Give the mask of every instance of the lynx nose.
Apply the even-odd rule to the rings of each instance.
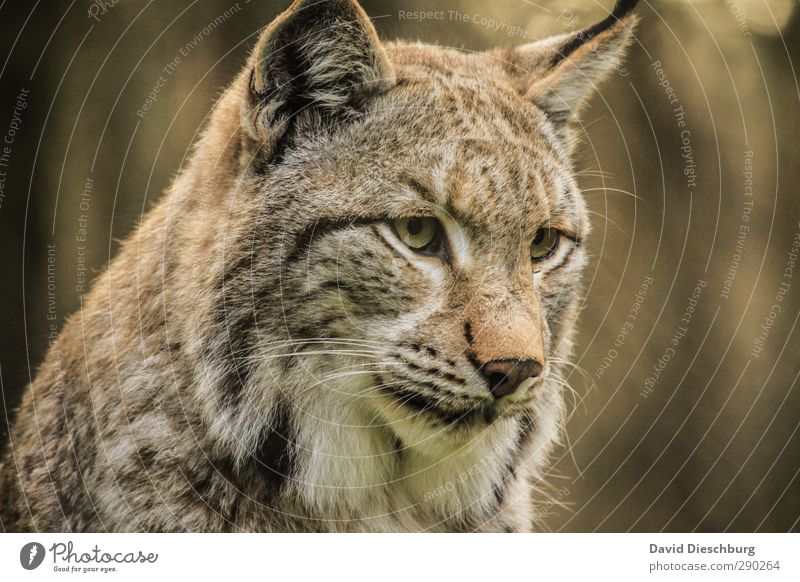
[[[536,360],[528,359],[524,360],[513,359],[491,360],[482,367],[482,371],[487,378],[490,391],[497,399],[514,393],[525,380],[538,377],[543,369],[542,364]]]

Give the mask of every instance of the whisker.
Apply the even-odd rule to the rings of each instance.
[[[329,344],[333,346],[340,345],[350,346],[362,348],[371,348],[380,350],[387,349],[391,349],[390,345],[370,340],[362,340],[350,338],[296,338],[292,339],[277,340],[266,342],[258,342],[257,347],[263,351],[269,349],[297,345]],[[229,355],[234,355],[245,352],[251,352],[250,347],[228,352]]]
[[[606,215],[602,213],[586,209],[588,213],[599,217],[613,226],[622,234],[627,234],[617,223],[612,220]]]
[[[583,170],[577,171],[575,173],[576,176],[586,176],[604,178],[602,179],[611,180],[617,176],[614,173],[605,171],[595,168],[588,168]]]
[[[642,198],[633,193],[626,190],[616,188],[606,187],[602,188],[590,188],[582,189],[581,192],[583,193],[598,192],[610,192],[623,194],[639,200]]]

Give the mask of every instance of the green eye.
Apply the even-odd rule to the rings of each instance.
[[[536,233],[533,240],[530,253],[533,261],[540,261],[548,258],[557,250],[561,235],[559,230],[552,228],[541,228]]]
[[[437,246],[440,241],[440,230],[438,221],[434,218],[428,217],[413,217],[409,218],[402,218],[392,221],[392,225],[397,235],[407,246],[416,251],[422,251],[437,252],[432,247]]]

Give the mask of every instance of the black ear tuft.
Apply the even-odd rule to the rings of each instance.
[[[638,4],[639,0],[617,0],[612,12],[602,21],[588,28],[578,32],[554,54],[550,66],[553,67],[566,58],[581,46],[599,34],[615,25],[630,14]]]
[[[570,126],[599,84],[620,66],[626,49],[634,39],[633,31],[639,19],[632,12],[639,0],[619,0],[611,14],[600,22],[578,32],[555,36],[509,50],[495,51],[506,63],[504,68],[511,77],[511,84],[527,99],[533,102],[548,118],[559,136],[567,143],[571,143],[572,130]]]

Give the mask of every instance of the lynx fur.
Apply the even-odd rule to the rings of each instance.
[[[529,531],[538,511],[531,492],[540,485],[564,416],[562,368],[570,356],[589,222],[570,160],[576,115],[602,79],[617,66],[633,36],[635,1],[621,1],[605,21],[584,30],[517,47],[474,53],[416,43],[383,43],[355,0],[298,0],[265,29],[243,71],[220,98],[192,156],[162,200],[132,234],[64,328],[22,400],[0,471],[0,515],[6,531]],[[423,216],[442,231],[440,253],[417,252],[397,236],[396,220]],[[490,387],[504,383],[487,372],[489,362],[533,362],[535,370],[510,394],[498,396]],[[532,241],[557,236],[552,254],[532,259]]]

